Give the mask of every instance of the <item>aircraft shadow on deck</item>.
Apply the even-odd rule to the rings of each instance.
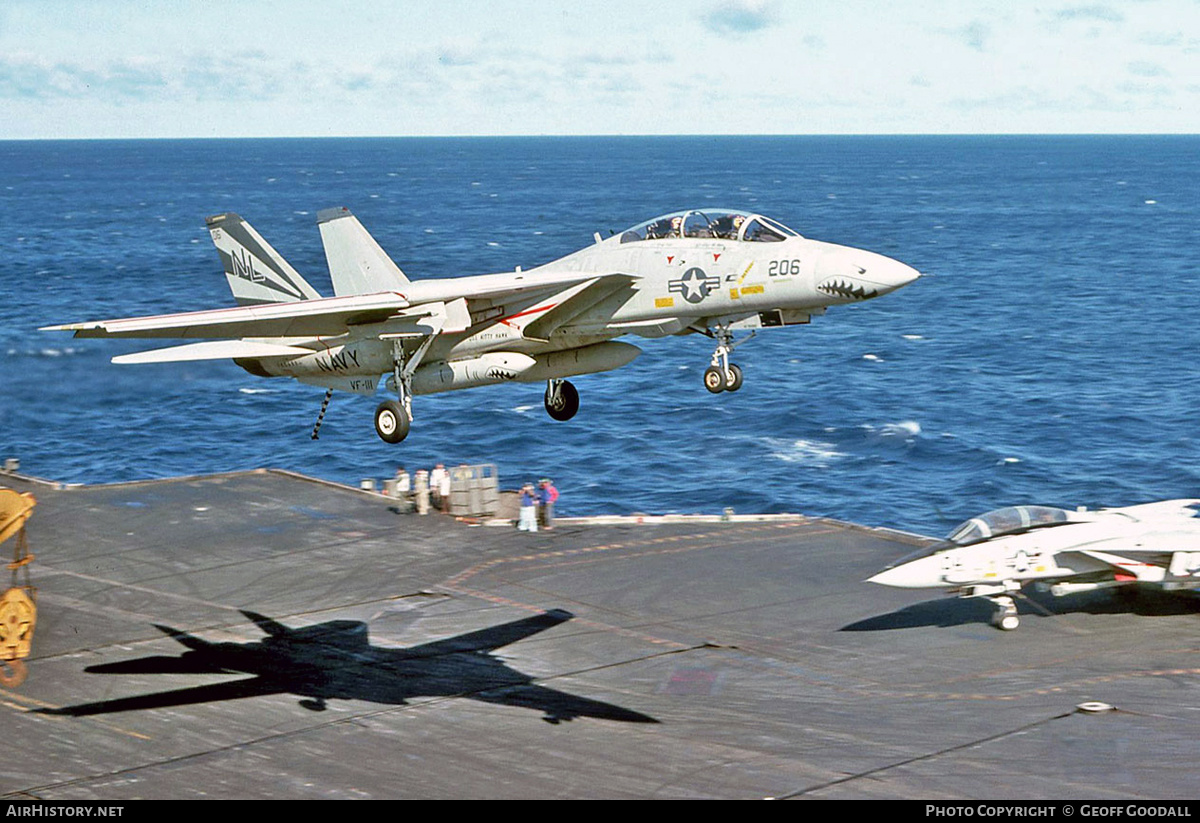
[[[1200,613],[1200,599],[1187,592],[1166,592],[1153,587],[1132,586],[1128,588],[1076,593],[1059,598],[1049,593],[1030,590],[1015,599],[1018,611],[1022,616],[1029,616],[1083,613],[1096,615],[1111,614],[1129,614],[1141,616],[1174,616]],[[992,614],[992,606],[982,598],[964,599],[945,597],[907,606],[890,613],[866,618],[842,627],[839,631],[880,631],[928,626],[943,628],[977,623],[989,624]]]
[[[366,622],[339,620],[293,629],[265,616],[245,610],[241,612],[268,635],[250,643],[210,642],[183,631],[155,624],[157,628],[188,649],[178,656],[152,656],[86,667],[85,672],[102,674],[248,674],[252,677],[148,694],[36,711],[43,714],[82,716],[207,703],[274,694],[291,694],[301,697],[300,706],[322,712],[330,699],[360,700],[400,706],[417,697],[463,697],[487,703],[535,709],[551,724],[583,717],[638,723],[658,723],[655,718],[621,707],[544,687],[492,654],[495,650],[571,620],[572,613],[556,609],[512,622],[408,648],[387,648],[370,645]]]

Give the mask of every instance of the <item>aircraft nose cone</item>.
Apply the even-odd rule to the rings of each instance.
[[[883,571],[868,579],[867,582],[899,588],[924,588],[945,585],[941,572],[941,560],[936,555],[917,559]]]
[[[864,280],[868,281],[878,286],[881,294],[893,291],[914,281],[921,276],[917,270],[897,260],[881,255],[868,252],[856,257],[855,262],[863,271],[859,276]]]
[[[885,288],[890,291],[900,288],[913,282],[921,277],[921,273],[914,268],[894,259],[885,258],[886,264],[879,267],[881,270],[878,276],[885,281]]]
[[[894,259],[868,251],[843,247],[834,247],[819,259],[816,268],[818,289],[829,294],[855,300],[867,299],[886,294],[912,282],[921,276],[917,270]]]

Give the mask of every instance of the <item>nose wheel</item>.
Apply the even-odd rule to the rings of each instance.
[[[704,384],[706,389],[710,392],[716,394],[724,391],[727,383],[727,376],[724,370],[717,366],[709,366],[704,373]]]
[[[741,388],[743,381],[743,376],[741,368],[735,364],[730,363],[727,368],[726,373],[726,383],[725,390],[731,392],[736,391]]]
[[[993,607],[992,625],[1002,630],[1008,631],[1015,630],[1019,625],[1019,617],[1013,599],[1007,596],[989,597]]]
[[[717,345],[711,359],[711,365],[705,370],[703,378],[705,387],[709,392],[716,394],[726,391],[737,391],[743,385],[743,373],[739,366],[729,362],[729,355],[736,346],[751,338],[747,337],[741,341],[735,342],[729,329],[724,326],[717,326],[715,330],[709,330],[708,333],[717,340]]]
[[[716,394],[726,391],[737,391],[743,385],[743,373],[739,366],[731,363],[723,369],[718,365],[714,365],[707,368],[704,373],[704,384],[706,389],[712,393]]]

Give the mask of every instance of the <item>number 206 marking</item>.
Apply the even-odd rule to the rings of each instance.
[[[777,260],[769,262],[768,275],[773,276],[796,275],[801,274],[801,261],[797,259],[789,260]]]

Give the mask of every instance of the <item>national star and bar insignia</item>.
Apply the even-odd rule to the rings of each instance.
[[[720,287],[720,278],[715,275],[708,275],[701,269],[697,267],[691,267],[680,278],[668,281],[669,292],[682,295],[685,300],[690,303],[699,303]]]

